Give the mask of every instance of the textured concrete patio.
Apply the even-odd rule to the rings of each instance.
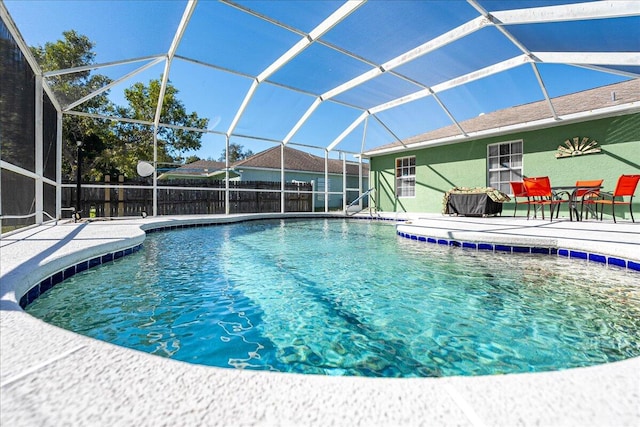
[[[3,238],[0,242],[0,394],[0,424],[8,426],[57,425],[356,425],[559,426],[635,426],[640,424],[640,357],[605,365],[547,373],[412,379],[384,379],[301,375],[237,370],[191,365],[112,345],[51,326],[25,313],[17,302],[32,286],[70,266],[106,254],[133,248],[144,241],[144,229],[191,224],[222,223],[261,216],[235,216],[167,217],[81,223],[64,222],[32,228]],[[414,215],[391,218],[411,220],[399,228],[416,235],[454,240],[557,247],[640,262],[640,223],[546,221],[506,218],[459,218],[436,215]],[[623,274],[637,274],[640,282],[640,272],[630,271]]]

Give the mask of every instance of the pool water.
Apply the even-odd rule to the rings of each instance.
[[[638,273],[546,255],[504,254],[445,247],[397,237],[392,224],[359,220],[330,219],[257,221],[149,234],[141,251],[108,264],[80,273],[51,289],[26,308],[29,313],[52,324],[108,342],[195,364],[312,374],[405,377],[497,374],[556,370],[604,363],[640,356],[640,289]]]

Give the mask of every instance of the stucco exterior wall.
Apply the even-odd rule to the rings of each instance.
[[[557,126],[550,128],[475,140],[449,145],[372,157],[370,161],[372,187],[376,187],[376,200],[379,210],[394,212],[441,212],[443,194],[453,187],[481,187],[487,185],[487,144],[523,140],[523,172],[525,176],[549,176],[553,185],[571,185],[580,179],[604,179],[604,191],[613,191],[619,176],[623,174],[640,174],[640,113],[628,115]],[[416,197],[395,198],[395,158],[416,155]],[[557,147],[563,144],[565,140],[576,136],[589,138],[598,141],[602,153],[556,159]],[[634,200],[634,213],[639,212],[636,219],[640,219],[640,187]],[[506,203],[502,213],[508,215],[513,209],[513,204]],[[625,211],[628,218],[628,210],[620,209],[616,213]]]

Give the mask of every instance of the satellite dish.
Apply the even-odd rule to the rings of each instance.
[[[137,165],[137,173],[142,177],[147,177],[153,174],[155,170],[154,166],[148,162],[143,161],[139,161]]]

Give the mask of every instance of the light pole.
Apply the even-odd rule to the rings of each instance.
[[[81,215],[80,214],[81,187],[81,174],[82,152],[82,141],[76,141],[77,149],[77,175],[76,180],[77,178],[76,199],[76,211],[74,214],[74,218],[76,221],[80,219]]]

